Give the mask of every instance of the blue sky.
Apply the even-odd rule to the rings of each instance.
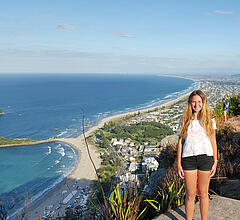
[[[221,0],[135,0],[43,0],[39,1],[27,0],[6,0],[0,2],[0,73],[149,73],[172,74],[229,74],[240,73],[240,1],[234,0],[225,1]]]

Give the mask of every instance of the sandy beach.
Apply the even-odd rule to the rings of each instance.
[[[41,219],[42,216],[44,216],[44,208],[47,207],[54,211],[54,217],[60,216],[64,216],[65,210],[69,204],[74,202],[74,199],[76,202],[76,196],[79,195],[81,187],[92,187],[93,180],[97,179],[94,169],[87,152],[87,148],[85,142],[83,134],[82,134],[75,138],[59,138],[54,140],[57,142],[63,142],[69,145],[78,151],[79,158],[76,166],[72,173],[67,177],[60,183],[55,187],[47,192],[36,202],[30,204],[28,209],[27,214],[28,219]],[[139,112],[144,113],[151,110],[165,106],[169,106],[188,96],[190,94],[186,94],[176,99],[154,107],[148,108],[111,116],[100,120],[97,125],[90,128],[85,132],[85,136],[89,137],[106,123],[113,120],[117,120],[126,116],[132,115]],[[101,161],[99,157],[98,149],[93,145],[89,144],[89,148],[91,156],[94,162],[96,167],[99,168]],[[63,200],[74,191],[78,192],[71,198],[67,204],[62,204]]]

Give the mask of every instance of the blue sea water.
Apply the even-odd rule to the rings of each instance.
[[[12,74],[14,75],[0,74],[0,107],[6,114],[0,116],[0,136],[8,138],[21,138],[46,139],[54,136],[61,137],[73,137],[81,134],[82,118],[82,111],[85,111],[85,124],[95,125],[102,118],[116,114],[158,105],[178,97],[196,88],[198,83],[188,79],[154,75],[97,74]],[[76,152],[66,145],[61,143],[45,144],[33,146],[28,146],[5,148],[0,148],[0,200],[9,196],[14,197],[19,205],[24,199],[23,195],[27,192],[36,197],[42,193],[46,189],[60,181],[63,176],[68,174],[75,166],[77,159]]]

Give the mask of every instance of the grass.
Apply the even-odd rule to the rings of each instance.
[[[34,142],[36,142],[36,140],[30,139],[25,139],[27,138],[21,139],[10,139],[2,137],[0,137],[0,145],[4,145],[17,144],[24,144]]]

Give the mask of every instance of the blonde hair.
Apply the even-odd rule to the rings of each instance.
[[[200,90],[194,90],[190,95],[188,99],[188,103],[183,115],[181,122],[179,133],[180,136],[182,137],[186,137],[187,135],[188,128],[193,117],[193,114],[194,112],[191,104],[193,96],[197,95],[201,97],[202,101],[202,108],[199,113],[200,113],[200,120],[201,124],[204,129],[206,133],[209,138],[211,137],[213,133],[212,116],[213,116],[209,107],[207,99],[205,94]]]

